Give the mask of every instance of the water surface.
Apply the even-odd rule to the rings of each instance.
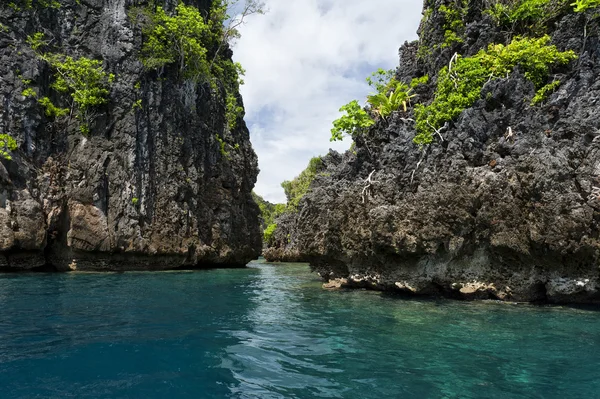
[[[254,261],[249,268],[187,272],[106,274],[0,274],[0,398],[419,398],[600,398],[600,312],[566,307],[540,307],[489,302],[460,302],[445,300],[408,300],[382,293],[362,291],[326,291],[304,264],[273,265]]]

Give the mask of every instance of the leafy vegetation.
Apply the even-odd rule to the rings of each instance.
[[[355,100],[341,107],[339,111],[346,113],[339,118],[333,121],[333,125],[330,141],[342,141],[345,135],[354,136],[364,134],[370,126],[375,124],[374,116],[385,118],[401,108],[406,112],[411,99],[415,96],[412,92],[413,88],[420,84],[426,84],[429,79],[427,75],[412,81],[410,87],[404,83],[398,82],[395,78],[395,73],[392,69],[387,71],[380,68],[365,79],[370,86],[375,88],[378,92],[368,96],[367,99],[370,109],[366,110]]]
[[[277,224],[276,223],[272,223],[267,226],[267,227],[263,232],[263,242],[267,244],[268,246],[271,245],[272,240],[274,233],[275,232],[277,228]]]
[[[464,42],[463,38],[466,26],[465,21],[468,9],[468,0],[455,0],[452,6],[441,5],[437,10],[443,18],[441,22],[441,27],[444,33],[444,40],[439,43],[432,43],[431,41],[433,32],[435,32],[440,24],[438,20],[432,20],[432,15],[434,15],[434,9],[430,1],[429,6],[425,11],[421,23],[422,30],[421,34],[421,38],[417,52],[417,59],[424,60],[432,54],[436,50],[452,47],[455,44],[459,44]]]
[[[62,6],[58,0],[18,0],[8,3],[9,7],[16,11],[20,11],[24,9],[29,10],[35,8],[49,8],[58,9]]]
[[[546,28],[550,22],[558,17],[571,11],[578,12],[583,12],[600,7],[600,0],[575,0],[575,3],[570,0],[495,0],[485,12],[491,16],[495,20],[498,25],[502,26],[515,28],[519,29],[525,33],[542,33]]]
[[[385,70],[380,67],[377,71],[373,72],[370,76],[366,78],[367,83],[372,87],[376,89],[378,93],[384,93],[388,91],[393,85],[396,82],[395,77],[395,70]]]
[[[339,111],[346,114],[333,122],[333,127],[331,130],[331,136],[330,141],[339,141],[343,140],[344,135],[348,135],[353,136],[364,133],[366,129],[367,129],[375,123],[373,119],[369,115],[359,104],[357,100],[354,100],[349,103],[341,107]]]
[[[53,80],[50,86],[56,93],[69,96],[69,108],[61,108],[52,103],[51,99],[47,96],[40,99],[39,103],[44,107],[46,116],[55,118],[74,113],[76,118],[80,123],[80,131],[85,134],[89,133],[89,125],[95,116],[94,109],[108,102],[109,89],[115,78],[113,74],[107,73],[104,69],[101,61],[83,57],[75,58],[61,54],[40,51],[49,44],[43,33],[36,33],[27,37],[27,42],[37,54],[39,58],[49,64],[54,73]],[[24,94],[32,94],[31,89],[25,89]]]
[[[286,211],[286,204],[274,204],[269,202],[265,200],[260,196],[253,192],[252,191],[252,196],[256,204],[258,205],[261,212],[262,222],[261,224],[263,232],[263,239],[265,243],[269,244],[275,231],[277,227],[275,220],[277,217]]]
[[[548,95],[555,91],[561,83],[561,81],[560,80],[556,80],[540,88],[532,99],[531,101],[531,105],[533,106],[538,104],[546,99]]]
[[[255,0],[245,0],[241,17],[234,17],[227,14],[227,10],[238,7],[238,0],[216,0],[208,13],[204,15],[196,7],[179,2],[173,14],[169,14],[160,6],[135,7],[129,12],[133,22],[141,26],[144,42],[140,55],[142,62],[147,69],[162,72],[167,66],[176,67],[182,79],[190,79],[196,82],[208,83],[217,94],[221,85],[225,90],[224,102],[226,113],[226,121],[231,131],[236,128],[239,119],[243,116],[243,109],[236,94],[243,83],[242,77],[245,72],[239,63],[235,63],[222,53],[227,43],[240,36],[237,29],[247,15],[263,12],[263,4]]]
[[[574,7],[574,12],[584,12],[590,9],[592,9],[600,7],[600,0],[575,0],[575,2],[570,5]]]
[[[409,86],[414,89],[415,88],[421,85],[425,85],[429,83],[429,75],[424,75],[424,76],[416,78],[413,78]]]
[[[227,144],[217,133],[215,136],[215,139],[219,145],[219,149],[221,154],[224,158],[229,159],[229,157],[230,153],[226,150],[226,146]]]
[[[554,45],[548,45],[550,38],[546,36],[538,39],[516,37],[509,45],[497,44],[490,45],[487,50],[483,50],[471,57],[462,57],[457,54],[449,66],[445,67],[439,72],[437,86],[433,102],[427,106],[419,104],[415,107],[416,125],[417,134],[414,140],[415,144],[424,145],[431,143],[436,132],[447,123],[458,117],[463,110],[473,105],[480,96],[481,90],[486,82],[490,79],[507,76],[518,65],[523,72],[526,78],[533,82],[536,88],[541,88],[547,78],[551,67],[557,65],[563,65],[576,58],[573,51],[560,52]]]
[[[397,81],[395,88],[387,95],[384,93],[379,93],[368,96],[367,101],[373,110],[383,118],[385,118],[402,106],[405,113],[407,110],[407,105],[415,95],[411,94],[412,90],[408,85]]]
[[[281,185],[283,188],[287,198],[287,208],[292,211],[296,211],[299,203],[303,196],[308,192],[310,185],[316,176],[323,162],[321,157],[314,157],[310,160],[306,169],[300,173],[300,175],[290,181],[284,181]]]
[[[200,76],[207,76],[210,68],[207,56],[206,42],[210,40],[210,26],[195,7],[179,3],[176,8],[174,15],[168,15],[162,6],[143,8],[137,8],[133,10],[134,21],[143,20],[142,31],[145,39],[141,52],[141,61],[147,69],[160,69],[170,64],[177,64],[179,70],[184,77],[188,77],[198,80]]]
[[[456,43],[463,43],[462,35],[464,34],[465,24],[463,20],[466,14],[468,2],[465,0],[460,0],[456,6],[457,7],[448,7],[444,5],[439,7],[439,12],[444,15],[444,41],[441,45],[441,48],[449,47]]]
[[[0,134],[0,157],[8,160],[12,159],[10,152],[16,150],[18,146],[14,138],[7,134]]]
[[[69,108],[62,108],[55,106],[52,102],[49,97],[44,97],[38,100],[39,104],[43,107],[45,111],[45,115],[50,118],[54,119],[62,117],[68,115],[70,111]]]
[[[261,212],[263,229],[274,222],[276,217],[283,213],[285,210],[285,204],[274,204],[267,201],[257,194],[252,191],[252,196],[256,204],[258,205]]]
[[[36,91],[34,89],[30,88],[25,88],[27,89],[24,89],[22,93],[21,93],[23,97],[29,98],[30,97],[36,97],[37,95]]]

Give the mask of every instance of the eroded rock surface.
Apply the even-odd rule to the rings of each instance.
[[[542,105],[530,106],[535,91],[533,85],[517,70],[506,78],[490,80],[483,88],[480,100],[464,111],[434,143],[421,149],[412,142],[415,135],[412,111],[403,115],[397,113],[378,123],[365,135],[356,137],[356,150],[342,155],[331,152],[325,171],[315,179],[296,216],[282,228],[289,236],[286,242],[270,249],[271,253],[296,253],[311,265],[331,287],[359,287],[470,299],[490,298],[515,301],[600,302],[600,268],[600,46],[597,21],[585,40],[582,34],[584,22],[583,15],[569,14],[552,23],[551,30],[552,42],[561,50],[573,49],[580,58],[556,73],[562,84]],[[402,48],[398,78],[405,82],[428,73],[432,82],[417,89],[419,102],[427,103],[432,97],[437,71],[449,61],[454,51],[471,55],[504,35],[482,12],[480,2],[470,2],[465,43],[437,50],[426,60],[417,57],[418,43],[406,43]],[[429,43],[443,39],[443,31],[422,28],[421,34],[429,35]],[[365,180],[372,172],[374,183],[365,191]],[[435,1],[435,7],[453,2]]]
[[[19,148],[0,164],[0,268],[7,270],[33,269],[47,265],[63,270],[102,270],[165,269],[201,266],[205,264],[242,265],[259,255],[261,248],[257,207],[250,195],[258,172],[256,155],[251,147],[247,128],[241,119],[234,130],[226,128],[224,100],[210,86],[181,79],[168,67],[160,73],[145,70],[139,58],[142,36],[128,16],[128,8],[145,2],[124,0],[60,0],[60,8],[43,7],[17,10],[4,2],[0,7],[2,30],[0,34],[0,133],[7,133],[16,138]],[[39,96],[48,94],[52,73],[33,51],[25,39],[37,32],[43,32],[63,54],[101,60],[106,71],[115,75],[107,104],[99,108],[87,135],[80,134],[76,123],[56,124],[46,116],[36,97],[22,95],[26,88],[33,88]],[[188,0],[187,4],[206,10],[211,2]],[[178,2],[167,0],[164,7],[171,10]],[[220,139],[228,151],[221,151]]]

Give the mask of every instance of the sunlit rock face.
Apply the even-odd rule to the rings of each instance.
[[[329,285],[391,290],[412,294],[439,295],[465,299],[489,298],[516,301],[599,302],[600,162],[600,45],[597,20],[588,21],[595,27],[587,37],[582,34],[587,16],[569,11],[554,18],[548,26],[551,41],[560,51],[573,50],[579,58],[563,67],[553,69],[549,78],[562,81],[559,87],[540,104],[530,105],[536,89],[518,68],[503,78],[491,79],[482,87],[481,98],[459,115],[430,145],[421,148],[412,142],[415,136],[414,107],[379,121],[364,135],[355,137],[356,149],[343,155],[332,153],[301,203],[297,215],[282,226],[289,238],[279,241],[270,253],[293,253],[308,261],[324,280],[336,280]],[[492,43],[507,43],[504,33],[482,9],[482,2],[469,2],[461,42],[441,47],[444,37],[438,7],[451,1],[426,1],[429,15],[420,28],[421,41],[402,45],[397,78],[404,82],[429,74],[429,83],[416,88],[413,103],[429,104],[433,99],[439,70],[448,65],[454,53],[472,56]],[[426,43],[429,51],[418,51]],[[372,183],[365,182],[372,172]]]
[[[181,267],[198,267],[206,264],[243,265],[260,253],[261,242],[258,220],[258,208],[250,196],[258,172],[256,156],[250,144],[248,130],[241,120],[234,129],[227,129],[224,101],[209,85],[181,79],[176,69],[167,67],[158,72],[146,70],[140,61],[141,30],[132,23],[129,13],[131,7],[145,2],[125,0],[60,0],[60,8],[40,7],[15,9],[4,2],[0,7],[2,30],[0,37],[0,133],[7,133],[16,139],[19,148],[11,153],[12,160],[1,160],[0,169],[0,269],[11,270],[36,269],[44,266],[61,270],[99,270],[166,269]],[[44,32],[54,51],[67,55],[100,60],[107,73],[114,74],[107,103],[96,108],[88,133],[82,134],[74,117],[58,124],[47,116],[37,100],[51,93],[52,71],[33,50],[26,38],[38,32]],[[188,1],[193,5],[206,9],[211,5],[206,1]],[[166,0],[165,9],[172,9],[178,2]],[[34,89],[36,96],[22,95],[27,88]],[[221,143],[225,141],[228,151],[221,151]]]

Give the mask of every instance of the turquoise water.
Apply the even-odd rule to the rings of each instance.
[[[600,312],[562,307],[539,307],[488,302],[471,303],[442,300],[407,300],[381,293],[362,291],[325,291],[305,264],[273,265],[253,262],[248,269],[161,273],[0,275],[0,398],[394,398],[600,398]]]

